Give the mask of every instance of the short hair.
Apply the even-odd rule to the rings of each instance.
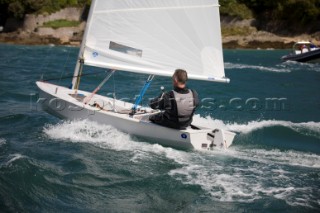
[[[172,77],[176,79],[179,83],[185,84],[187,82],[188,78],[187,72],[185,70],[181,69],[176,69]]]

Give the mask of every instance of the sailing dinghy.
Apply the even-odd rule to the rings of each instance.
[[[64,87],[41,81],[36,82],[39,89],[39,99],[44,110],[51,114],[60,118],[73,120],[86,119],[114,127],[124,132],[151,140],[160,144],[184,149],[211,150],[217,148],[228,148],[232,143],[235,133],[214,127],[210,128],[201,127],[195,123],[183,130],[172,129],[155,124],[149,121],[149,116],[160,112],[147,107],[140,106],[140,101],[155,75],[171,77],[175,70],[179,68],[187,70],[189,79],[228,83],[229,79],[225,77],[223,60],[219,10],[218,0],[141,0],[137,1],[127,0],[93,0],[91,6],[87,23],[72,81],[71,88]],[[97,92],[116,70],[146,74],[150,75],[142,89],[135,103],[130,103],[99,95]],[[80,79],[84,65],[110,69],[109,73],[94,92],[83,91],[79,89]]]

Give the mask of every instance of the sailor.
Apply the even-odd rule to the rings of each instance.
[[[157,124],[168,127],[176,129],[184,129],[189,126],[192,122],[192,118],[194,114],[196,108],[199,104],[199,101],[197,92],[193,90],[187,88],[186,83],[188,79],[187,72],[181,69],[177,69],[172,77],[173,86],[173,90],[168,92],[164,92],[158,97],[151,100],[149,104],[152,109],[158,109],[163,111],[159,113],[151,116],[150,116],[149,120]]]
[[[300,45],[301,54],[302,52],[303,54],[306,48],[307,50],[307,46],[304,44]]]

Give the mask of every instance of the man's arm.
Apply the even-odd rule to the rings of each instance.
[[[193,94],[194,102],[195,107],[198,107],[200,102],[199,100],[198,93],[194,90],[192,90]]]
[[[153,109],[161,109],[159,110],[163,109],[164,101],[163,97],[164,93],[161,93],[158,97],[153,99],[149,102],[149,106]]]
[[[153,99],[149,102],[149,106],[153,109],[165,110],[169,108],[171,108],[170,96],[170,92],[165,92],[167,93],[163,93],[158,96],[158,97]]]

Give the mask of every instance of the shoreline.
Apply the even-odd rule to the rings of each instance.
[[[30,45],[57,45],[80,46],[85,29],[86,21],[82,19],[83,12],[83,8],[68,7],[51,14],[27,14],[24,19],[20,24],[16,24],[17,20],[6,21],[8,22],[7,30],[15,30],[11,32],[0,32],[0,43]],[[257,19],[241,19],[231,16],[225,16],[221,15],[220,18],[222,39],[223,49],[291,49],[293,44],[298,41],[304,40],[311,41],[320,47],[320,31],[310,34],[295,35],[293,31],[287,36],[282,35],[279,31],[273,33],[259,29],[256,27]],[[55,20],[68,20],[79,21],[79,25],[71,27],[67,27],[64,25],[57,28],[47,27],[43,24]]]
[[[237,35],[222,37],[222,41],[223,49],[291,49],[294,43],[300,40],[308,40],[315,41],[315,45],[319,45],[320,33],[317,33],[313,35],[303,35],[291,37],[284,37],[278,36],[274,34],[263,31],[260,31],[244,36]],[[78,36],[66,41],[62,38],[59,38],[51,36],[41,36],[35,33],[28,33],[24,31],[17,31],[19,32],[0,33],[0,43],[6,44],[27,45],[49,45],[66,46],[70,46],[79,47],[81,44],[81,38]]]

